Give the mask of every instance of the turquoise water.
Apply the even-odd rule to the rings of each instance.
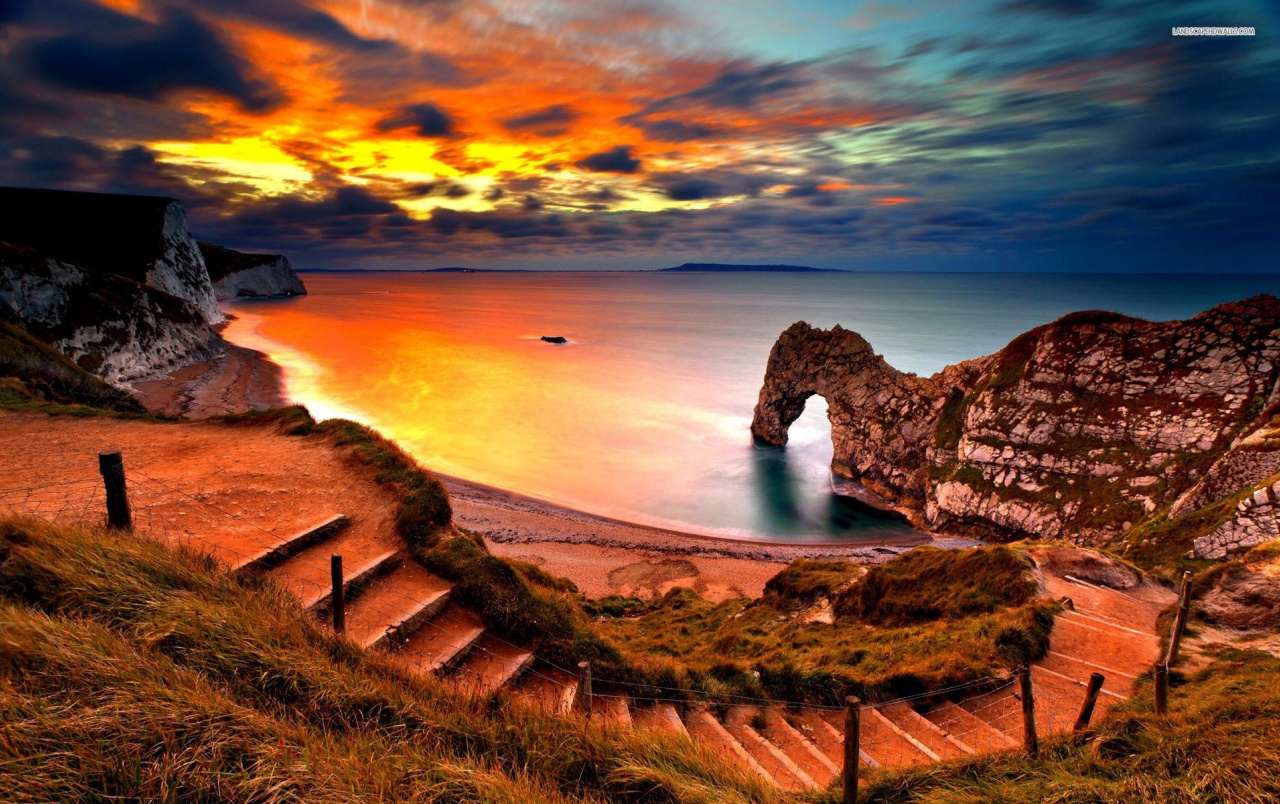
[[[876,541],[904,532],[904,524],[868,515],[831,491],[828,464],[832,453],[824,403],[816,397],[793,429],[785,450],[753,449],[748,428],[770,348],[780,332],[798,319],[823,328],[838,324],[861,333],[894,367],[927,375],[955,362],[996,351],[1021,332],[1075,310],[1109,309],[1153,319],[1185,318],[1219,303],[1263,292],[1280,294],[1280,276],[1230,276],[767,274],[707,275],[603,272],[523,274],[305,274],[309,297],[233,305],[239,318],[227,333],[237,343],[264,350],[284,366],[291,396],[322,416],[343,415],[377,426],[433,469],[601,514],[684,530],[738,538],[801,541]],[[565,336],[571,342],[559,347],[539,340],[539,336]]]

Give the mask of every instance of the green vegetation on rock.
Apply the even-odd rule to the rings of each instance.
[[[987,547],[970,550],[944,550],[927,546],[915,549],[888,563],[872,567],[863,578],[840,596],[835,603],[836,612],[874,625],[903,626],[942,619],[951,620],[987,614],[1030,603],[1036,597],[1037,585],[1030,575],[1032,563],[1028,557],[1005,547]]]
[[[714,604],[680,587],[656,601],[626,605],[616,600],[598,602],[593,610],[604,618],[597,627],[651,676],[664,669],[675,685],[713,696],[748,695],[787,701],[838,704],[850,693],[873,700],[933,690],[998,674],[1008,667],[1038,658],[1045,652],[1056,604],[1034,601],[1035,585],[1024,559],[1005,547],[970,551],[915,550],[887,564],[875,567],[855,582],[862,569],[846,562],[796,561],[772,580],[761,600],[736,599]],[[874,593],[863,600],[856,592],[875,574]],[[834,612],[829,601],[833,591],[849,586],[835,595]],[[857,615],[839,611],[859,606]]]

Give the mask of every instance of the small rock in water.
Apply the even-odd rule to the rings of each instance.
[[[554,344],[564,344],[568,342],[567,338],[560,336],[541,336],[542,341]]]

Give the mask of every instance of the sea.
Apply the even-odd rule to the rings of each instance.
[[[232,303],[227,310],[237,316],[224,335],[236,344],[263,351],[284,369],[288,396],[320,418],[343,417],[371,425],[435,471],[621,520],[707,535],[760,541],[876,543],[909,534],[906,523],[870,512],[834,491],[829,467],[832,451],[824,399],[812,397],[784,449],[758,449],[748,431],[771,346],[781,331],[798,320],[825,328],[838,324],[861,333],[892,366],[922,375],[999,349],[1020,333],[1073,311],[1102,308],[1160,321],[1189,317],[1219,303],[1262,293],[1280,294],[1280,276],[1153,275],[587,272],[305,273],[308,296]],[[542,336],[567,338],[563,345],[544,342]]]

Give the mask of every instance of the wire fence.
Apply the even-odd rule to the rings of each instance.
[[[398,570],[373,576],[347,610],[346,635],[362,645],[385,644],[392,656],[412,669],[435,673],[473,695],[488,695],[520,675],[517,695],[561,714],[574,706],[579,673],[549,661],[485,628],[455,606],[442,608],[443,594],[425,600],[404,590]],[[725,709],[731,742],[723,742],[722,750],[787,787],[822,785],[842,767],[845,707],[787,702],[780,721],[774,700],[735,694],[705,696],[693,690],[596,677],[592,682],[611,691],[592,695],[592,706],[605,721],[627,722],[634,700],[623,691],[633,688],[648,707]],[[1021,692],[1014,678],[993,676],[877,703],[859,704],[859,750],[863,767],[901,767],[1026,746],[1028,725]],[[210,554],[229,567],[240,567],[287,541],[290,534],[278,532],[216,502],[214,495],[154,476],[145,453],[129,453],[127,488],[135,532],[168,544]],[[0,474],[0,512],[29,515],[65,524],[103,522],[106,493],[94,459],[42,460],[48,449],[26,451],[30,465]],[[1033,667],[1034,729],[1044,736],[1071,731],[1085,698],[1085,682],[1045,668]],[[269,571],[300,598],[323,604],[330,590],[329,550],[322,546],[293,554]],[[1104,709],[1121,696],[1106,690],[1099,704]],[[672,730],[686,729],[676,713]]]

